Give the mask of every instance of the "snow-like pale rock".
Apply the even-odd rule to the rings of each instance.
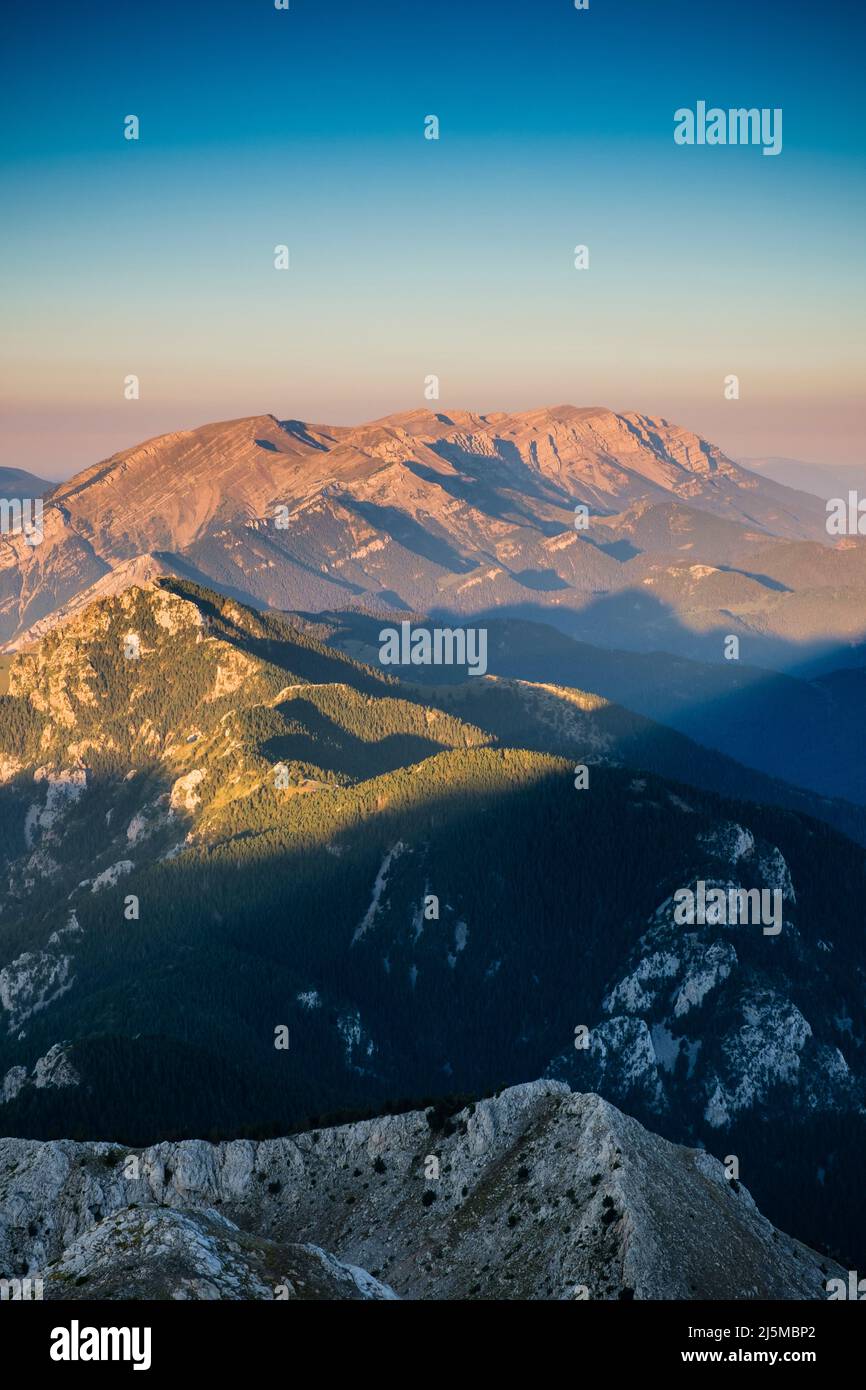
[[[680,986],[673,1000],[674,1017],[680,1018],[692,1009],[701,1005],[706,995],[728,977],[737,964],[737,957],[734,948],[725,942],[714,942],[708,948],[696,947],[701,953],[700,963],[695,962]]]
[[[638,1099],[652,1111],[660,1112],[666,1108],[666,1097],[659,1073],[659,1060],[656,1055],[650,1031],[645,1021],[641,1018],[616,1016],[591,1029],[589,1053],[596,1068],[599,1081],[609,1093],[620,1095],[631,1103]]]
[[[27,1068],[21,1065],[17,1065],[10,1068],[6,1073],[2,1083],[2,1092],[0,1092],[0,1100],[5,1103],[16,1098],[27,1080]]]
[[[386,854],[378,872],[373,887],[372,898],[363,918],[355,930],[352,940],[353,945],[363,938],[374,922],[380,909],[380,901],[385,888],[392,863],[404,853],[405,847],[402,841],[398,841]]]
[[[68,1044],[54,1044],[46,1054],[37,1060],[29,1077],[25,1066],[15,1066],[8,1071],[0,1086],[0,1103],[5,1103],[16,1098],[27,1084],[37,1089],[72,1087],[80,1084],[80,1077],[70,1062],[67,1052]]]
[[[121,860],[105,869],[93,879],[91,886],[91,892],[96,893],[115,886],[121,877],[129,874],[135,868],[132,860]]]
[[[25,816],[24,834],[27,848],[33,849],[38,832],[50,832],[67,807],[80,799],[87,787],[87,773],[83,768],[57,771],[46,767],[39,767],[33,775],[34,786],[46,785],[45,803],[32,803]]]
[[[25,952],[0,971],[0,1006],[8,1015],[8,1029],[10,1033],[16,1031],[24,1021],[34,1013],[44,1008],[68,989],[71,984],[70,975],[71,957],[43,952]]]
[[[749,857],[754,853],[755,839],[751,831],[735,823],[726,823],[698,836],[698,842],[715,856],[731,864],[737,864],[741,859]]]
[[[175,812],[179,811],[194,812],[201,803],[201,797],[198,789],[207,776],[203,769],[194,769],[189,773],[177,779],[172,786],[170,794],[170,809]]]
[[[453,952],[449,953],[447,957],[448,963],[452,970],[456,967],[459,954],[465,949],[468,939],[468,928],[466,923],[461,920],[455,924],[454,935],[454,947]]]
[[[796,903],[796,895],[789,867],[778,848],[771,846],[761,853],[758,860],[758,870],[766,885],[771,888],[781,890],[783,899],[792,903]]]
[[[768,992],[747,995],[742,1010],[742,1023],[736,1031],[726,1037],[722,1049],[731,1080],[718,1079],[711,1092],[705,1112],[706,1120],[716,1127],[730,1124],[739,1111],[750,1109],[766,1100],[770,1088],[778,1084],[793,1085],[799,1078],[803,1049],[812,1035],[811,1025],[790,1001]]]
[[[760,923],[737,923],[735,934],[723,919],[683,924],[676,922],[673,896],[669,894],[651,914],[646,929],[624,960],[627,971],[613,978],[585,1020],[590,1044],[585,1051],[566,1050],[553,1059],[546,1072],[584,1089],[595,1089],[642,1114],[660,1114],[682,1095],[681,1057],[686,1064],[689,1087],[713,1128],[725,1128],[782,1096],[789,1112],[838,1114],[862,1103],[862,1079],[848,1052],[854,1037],[837,1048],[817,1039],[822,1028],[809,1022],[812,999],[794,984],[802,975],[806,949],[827,957],[834,943],[822,940],[808,947],[800,924],[785,916],[780,938],[763,936]],[[683,885],[694,889],[699,877],[707,888],[778,890],[793,907],[797,901],[788,865],[778,847],[757,839],[750,830],[734,822],[725,822],[695,837],[699,852]]]
[[[80,1085],[80,1077],[70,1062],[66,1050],[68,1044],[54,1044],[51,1049],[34,1064],[31,1080],[36,1089],[71,1087]]]
[[[656,952],[641,960],[635,971],[620,981],[604,999],[602,1005],[607,1013],[623,1012],[634,1013],[650,1008],[662,984],[675,976],[680,967],[680,958],[671,952]]]
[[[728,1183],[722,1164],[707,1154],[669,1144],[595,1095],[574,1094],[561,1082],[541,1081],[512,1088],[454,1114],[446,1133],[433,1131],[425,1112],[411,1112],[274,1140],[164,1143],[139,1152],[110,1144],[0,1139],[0,1272],[44,1277],[45,1298],[277,1299],[288,1298],[573,1299],[582,1288],[590,1299],[823,1299],[827,1279],[844,1276],[838,1266],[773,1228],[759,1213],[745,1187]]]

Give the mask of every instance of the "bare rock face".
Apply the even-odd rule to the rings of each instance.
[[[9,1069],[0,1083],[0,1105],[17,1097],[26,1085],[30,1085],[38,1089],[77,1086],[81,1080],[70,1062],[66,1050],[68,1044],[55,1044],[46,1054],[37,1060],[29,1077],[25,1066],[15,1066]]]
[[[349,429],[256,416],[163,435],[124,451],[57,486],[46,503],[42,541],[37,547],[14,535],[0,557],[0,642],[45,635],[59,614],[74,614],[82,603],[165,573],[186,573],[278,608],[321,611],[342,606],[348,584],[374,597],[396,593],[416,611],[446,603],[458,612],[483,611],[498,604],[549,603],[579,611],[592,595],[648,583],[665,603],[678,599],[692,615],[768,603],[769,592],[746,575],[719,572],[719,527],[729,535],[722,548],[727,569],[737,545],[785,540],[827,541],[821,502],[740,467],[709,442],[664,420],[592,407],[561,406],[513,414],[404,412]],[[615,559],[619,545],[631,556],[648,548],[630,544],[635,524],[652,532],[665,557],[637,575]],[[642,522],[630,514],[635,509],[674,508],[675,547],[693,546],[685,573],[670,564],[668,521]],[[574,504],[587,505],[593,517],[592,535],[578,536],[574,528]],[[807,626],[806,607],[786,605],[773,622]],[[826,631],[827,607],[823,604],[820,631]]]
[[[314,1245],[284,1245],[244,1232],[215,1210],[185,1212],[159,1207],[123,1210],[103,1220],[80,1236],[49,1271],[42,1293],[49,1300],[131,1299],[198,1301],[207,1300],[396,1300],[396,1293],[361,1269],[345,1264]]]
[[[629,1109],[663,1115],[675,1104],[675,1067],[680,1060],[686,1064],[692,1102],[712,1129],[728,1128],[742,1116],[759,1112],[783,1087],[791,1111],[809,1117],[858,1107],[859,1078],[837,1045],[823,1041],[808,991],[799,992],[788,982],[820,968],[822,946],[808,942],[790,914],[798,901],[790,869],[779,849],[757,838],[749,828],[727,821],[695,837],[707,883],[725,891],[747,882],[777,900],[778,926],[745,927],[724,910],[700,923],[677,924],[672,897],[660,904],[628,957],[626,972],[611,984],[601,1002],[602,1022],[593,1028],[590,1046],[582,1054],[570,1049],[553,1060],[547,1074],[584,1090],[597,1089]],[[788,955],[780,966],[781,953],[768,950],[756,957],[753,939],[764,931],[781,936],[784,922]],[[706,1028],[705,1000],[714,1007],[714,1028]]]
[[[727,1180],[722,1164],[705,1153],[667,1143],[595,1095],[574,1094],[561,1082],[541,1081],[512,1088],[446,1118],[418,1111],[270,1141],[178,1142],[130,1152],[107,1144],[0,1140],[0,1275],[44,1277],[46,1297],[185,1298],[690,1299],[823,1299],[827,1279],[846,1276],[839,1266],[777,1230],[759,1213],[745,1186]]]

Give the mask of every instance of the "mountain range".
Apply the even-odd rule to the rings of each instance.
[[[743,458],[738,461],[748,470],[765,476],[788,487],[811,493],[825,501],[832,496],[845,497],[850,489],[857,490],[862,495],[866,489],[866,466],[856,464],[838,465],[822,465],[784,457],[768,457],[764,458]]]
[[[865,647],[835,653],[835,661],[818,661],[786,671],[774,671],[742,661],[703,661],[665,651],[637,652],[580,642],[542,621],[485,617],[488,671],[499,676],[589,689],[688,736],[706,749],[714,749],[773,778],[795,783],[828,800],[823,810],[814,802],[810,813],[834,817],[841,812],[839,800],[866,804],[866,765],[858,753],[866,688]],[[378,663],[383,618],[356,609],[296,616],[307,631],[361,661]],[[459,683],[466,674],[457,668],[413,666],[413,679],[426,684]],[[385,620],[399,623],[406,614],[392,613]],[[779,800],[765,785],[763,799]],[[843,827],[851,833],[851,819]]]
[[[41,540],[0,536],[0,1127],[13,1137],[5,1200],[18,1214],[5,1258],[54,1266],[51,1289],[129,1295],[116,1263],[135,1245],[145,1298],[173,1283],[192,1297],[266,1297],[276,1271],[302,1297],[486,1297],[566,1297],[575,1283],[599,1297],[821,1297],[814,1259],[800,1247],[772,1266],[769,1222],[850,1269],[866,1259],[866,1206],[858,1176],[866,1129],[866,961],[856,908],[866,889],[866,783],[859,748],[866,662],[866,550],[860,538],[829,539],[822,500],[748,471],[700,437],[657,418],[566,406],[515,415],[412,412],[351,428],[254,417],[166,435],[114,456],[45,493]],[[447,1222],[434,1190],[424,1229],[376,1164],[383,1133],[414,1173],[428,1129],[477,1154],[450,1153],[462,1195]],[[384,626],[484,628],[486,674],[455,666],[382,666]],[[340,1221],[321,1204],[320,1177],[297,1155],[326,1136],[346,1164],[366,1144],[379,1201],[335,1188]],[[778,903],[774,930],[717,916],[684,923],[674,910],[681,894],[708,890]],[[525,1276],[464,1234],[463,1201],[492,1228],[534,1224]],[[589,1148],[586,1193],[552,1153],[537,1194],[519,1154],[567,1144],[572,1122]],[[719,1233],[717,1274],[690,1242],[682,1272],[672,1268],[681,1201]],[[247,1202],[250,1181],[282,1193],[287,1164],[303,1168],[304,1208]],[[113,1174],[117,1150],[146,1152],[147,1182],[131,1203]],[[543,1233],[544,1211],[570,1202],[578,1244]],[[476,1115],[510,1138],[501,1154],[479,1153]],[[208,1174],[224,1166],[244,1190],[243,1211]],[[399,1231],[399,1250],[383,1249],[382,1230]],[[678,1180],[657,1194],[664,1163]],[[719,1185],[716,1158],[737,1169]],[[87,1172],[67,1191],[72,1162]],[[618,1177],[617,1144],[632,1167]]]
[[[355,427],[314,425],[265,415],[209,425],[156,438],[114,456],[56,486],[46,499],[43,544],[8,535],[0,553],[0,640],[22,642],[33,627],[88,591],[155,568],[219,588],[260,606],[313,611],[372,605],[442,615],[494,614],[543,619],[582,640],[646,651],[660,649],[721,661],[723,635],[740,636],[745,660],[777,667],[863,639],[866,545],[857,537],[829,543],[821,501],[746,470],[701,437],[660,419],[596,408],[559,407],[509,415],[413,411]]]
[[[18,1135],[150,1142],[185,1134],[279,1133],[322,1115],[383,1107],[401,1097],[471,1094],[547,1075],[602,1094],[673,1139],[740,1155],[743,1176],[770,1217],[808,1241],[841,1250],[866,1244],[866,1215],[848,1190],[862,1134],[866,1052],[862,937],[850,905],[864,893],[863,848],[811,813],[818,805],[587,691],[491,677],[433,691],[357,663],[286,619],[180,581],[163,580],[96,601],[13,659],[0,709],[3,869],[0,1069],[4,1128]],[[685,932],[674,920],[672,894],[699,881],[781,893],[785,920],[779,935],[718,923]],[[588,787],[576,788],[575,766],[588,768]],[[586,1049],[573,1047],[577,1027],[588,1029]]]
[[[0,467],[0,496],[8,498],[13,497],[41,498],[57,485],[21,469],[6,467]]]

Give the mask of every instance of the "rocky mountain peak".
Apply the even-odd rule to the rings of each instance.
[[[731,559],[752,535],[827,541],[820,502],[744,470],[706,440],[661,418],[564,404],[516,413],[417,409],[350,427],[312,424],[263,414],[177,431],[139,443],[59,484],[46,501],[41,543],[12,535],[0,552],[0,639],[20,637],[116,571],[149,556],[169,573],[181,574],[275,607],[319,611],[361,598],[373,602],[382,591],[414,610],[540,606],[577,614],[599,593],[613,593],[636,582],[642,547],[594,533],[638,506],[668,504],[691,521],[693,548],[719,551],[718,522],[729,524],[725,555]],[[575,505],[585,506],[593,524],[584,535],[575,529]],[[657,527],[647,549],[677,544]],[[744,614],[769,595],[742,594]]]
[[[45,1298],[182,1298],[367,1297],[584,1300],[659,1299],[823,1299],[829,1278],[845,1277],[839,1266],[776,1230],[760,1215],[745,1185],[730,1181],[718,1160],[656,1137],[597,1096],[572,1093],[566,1085],[544,1081],[514,1087],[448,1115],[415,1111],[268,1141],[218,1144],[188,1141],[135,1150],[112,1144],[0,1140],[0,1211],[26,1213],[26,1222],[0,1215],[0,1267],[44,1277]]]

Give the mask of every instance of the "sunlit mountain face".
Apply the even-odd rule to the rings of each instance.
[[[3,223],[0,424],[0,1315],[8,1300],[91,1305],[46,1314],[59,1359],[132,1359],[136,1332],[200,1381],[212,1358],[263,1346],[220,1309],[213,1335],[195,1336],[184,1302],[545,1300],[571,1303],[623,1369],[646,1317],[652,1359],[817,1359],[823,1370],[844,1344],[817,1304],[866,1298],[866,757],[866,466],[864,462],[863,9],[842,0],[519,3],[127,3],[7,5],[0,48]],[[45,1344],[22,1317],[21,1346],[45,1364]],[[741,1308],[766,1301],[807,1304],[802,1314]],[[103,1319],[102,1300],[149,1306]]]
[[[710,443],[661,419],[566,406],[514,415],[412,412],[348,429],[254,417],[161,436],[106,460],[62,483],[45,500],[38,545],[22,531],[8,537],[0,562],[0,629],[7,642],[38,636],[59,612],[126,583],[164,571],[206,583],[259,605],[305,611],[370,606],[446,615],[495,614],[542,620],[581,640],[632,650],[662,649],[696,659],[721,660],[726,635],[742,639],[742,660],[781,669],[862,639],[866,545],[858,536],[830,539],[822,500],[741,468]]]
[[[0,712],[3,848],[0,1070],[4,1129],[18,1137],[101,1140],[134,1146],[181,1137],[277,1136],[354,1115],[483,1094],[540,1077],[601,1095],[668,1139],[739,1157],[746,1183],[772,1221],[846,1261],[863,1249],[866,1227],[849,1198],[862,1144],[864,959],[861,934],[848,906],[863,893],[866,815],[856,802],[813,792],[793,759],[788,780],[747,765],[621,703],[586,681],[562,680],[562,654],[597,655],[602,681],[645,656],[579,647],[553,626],[517,623],[510,653],[511,620],[491,620],[491,669],[474,677],[453,667],[383,667],[375,638],[392,620],[354,607],[342,614],[290,614],[119,558],[115,569],[24,636],[6,656]],[[495,669],[507,656],[536,668],[520,675]],[[414,613],[408,628],[438,631],[438,618]],[[723,905],[681,916],[687,897]],[[648,670],[663,684],[662,656]]]
[[[428,1133],[474,1144],[477,1125],[502,1124],[522,1153],[537,1121],[559,1135],[584,1122],[626,1144],[636,1176],[627,1194],[595,1159],[582,1212],[580,1270],[601,1297],[714,1297],[718,1272],[697,1262],[688,1288],[652,1278],[648,1230],[633,1272],[610,1283],[610,1260],[630,1261],[603,1231],[628,1208],[633,1223],[667,1140],[693,1154],[657,1210],[670,1242],[688,1170],[702,1175],[689,1200],[728,1233],[725,1260],[746,1249],[766,1297],[812,1298],[866,1252],[866,1208],[857,1193],[866,1096],[866,958],[856,912],[865,890],[866,786],[858,746],[866,663],[866,541],[827,528],[828,502],[737,465],[706,440],[661,419],[566,406],[514,415],[412,412],[349,428],[254,417],[177,432],[133,447],[53,487],[10,475],[0,567],[4,645],[0,665],[0,1112],[14,1181],[31,1183],[35,1234],[23,1242],[0,1214],[0,1254],[28,1268],[51,1255],[59,1272],[80,1270],[110,1297],[159,1297],[193,1277],[202,1241],[221,1270],[240,1239],[246,1263],[210,1296],[258,1298],[274,1261],[321,1299],[478,1295],[459,1264],[442,1285],[389,1271],[392,1256],[308,1202],[305,1223],[285,1224],[244,1190],[229,1236],[207,1214],[220,1188],[195,1141],[256,1140],[257,1181],[282,1192],[286,1134],[345,1153],[340,1122],[374,1116],[378,1181]],[[33,1174],[77,1140],[94,1218],[63,1183],[47,1197]],[[115,1268],[141,1200],[175,1211],[152,1218],[136,1278]],[[564,1297],[541,1271],[566,1258],[560,1239],[526,1268],[524,1297]],[[789,1253],[769,1275],[765,1222],[735,1205],[747,1188]],[[508,1230],[516,1223],[532,1169],[522,1162],[503,1190]],[[454,1150],[462,1203],[490,1180]],[[394,1225],[410,1179],[398,1179],[376,1218]],[[114,1185],[113,1168],[133,1157],[142,1190]],[[173,1275],[162,1266],[166,1240],[183,1252]],[[559,1170],[538,1179],[561,1198]],[[447,1220],[438,1238],[460,1244]]]

